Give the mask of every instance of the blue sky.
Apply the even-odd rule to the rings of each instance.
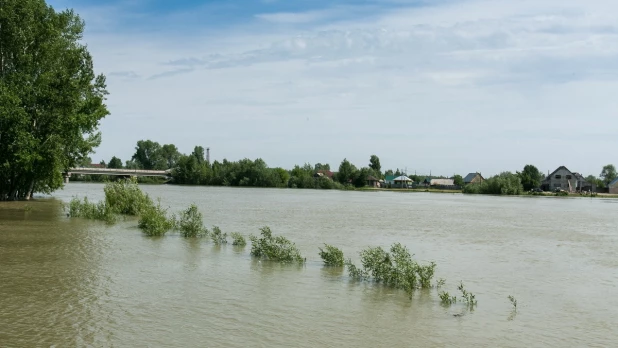
[[[526,164],[534,164],[546,172],[562,165],[579,172],[598,175],[603,165],[618,162],[607,149],[615,148],[618,125],[616,93],[618,85],[618,3],[607,0],[455,0],[433,1],[382,0],[350,1],[284,1],[280,0],[204,1],[127,0],[123,1],[51,0],[55,9],[73,8],[87,21],[86,41],[95,59],[95,69],[108,77],[110,115],[102,122],[103,142],[92,159],[108,161],[113,155],[129,160],[137,140],[146,139],[176,144],[182,152],[190,152],[195,145],[210,146],[214,159],[263,158],[269,165],[290,168],[295,164],[325,162],[336,168],[344,156],[359,166],[366,165],[371,154],[378,154],[384,167],[447,175],[477,171],[489,174],[519,170]]]

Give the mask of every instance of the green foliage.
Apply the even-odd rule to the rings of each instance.
[[[600,175],[606,187],[607,186],[618,176],[615,166],[613,164],[609,164],[604,166]]]
[[[320,250],[319,254],[323,261],[325,265],[330,266],[344,266],[345,261],[344,259],[344,255],[342,251],[336,247],[324,243],[325,249],[319,248]]]
[[[203,217],[198,208],[195,204],[191,204],[190,207],[183,211],[177,224],[177,228],[184,237],[197,237],[205,235],[207,232],[203,225]]]
[[[454,185],[458,186],[463,187],[465,183],[464,184],[464,180],[462,176],[457,174],[458,175],[454,175],[453,179],[454,181]],[[413,177],[412,180],[416,181]]]
[[[560,192],[555,192],[554,195],[557,196],[569,196],[569,193],[565,191],[558,191]]]
[[[153,203],[149,196],[140,189],[135,178],[107,183],[104,189],[106,205],[117,214],[138,216],[144,211],[150,209],[153,205]]]
[[[68,208],[68,215],[71,217],[76,217],[104,221],[109,224],[114,224],[117,220],[117,216],[113,210],[103,202],[91,203],[86,196],[82,201],[75,196],[66,207],[65,205],[65,212]]]
[[[237,232],[233,232],[232,231],[231,236],[233,240],[232,245],[244,247],[246,245],[246,241],[245,237],[241,234]]]
[[[463,189],[463,193],[474,194],[486,194],[509,195],[518,195],[524,192],[520,177],[518,175],[508,172],[504,172],[500,174],[485,180],[481,183],[477,184],[472,184],[466,185]]]
[[[586,177],[586,181],[591,184],[595,185],[598,188],[605,188],[605,184],[603,180],[598,178],[593,175],[590,175]]]
[[[381,173],[381,166],[379,158],[377,155],[371,155],[370,160],[369,168],[370,168],[373,170],[377,173]]]
[[[357,176],[358,169],[346,159],[344,159],[339,166],[339,170],[337,174],[337,179],[340,183],[344,184],[352,183]]]
[[[63,186],[63,172],[89,155],[102,139],[97,131],[100,122],[109,113],[104,103],[107,94],[105,76],[94,74],[92,58],[82,38],[85,25],[81,18],[71,10],[57,12],[41,0],[6,0],[1,2],[0,17],[0,200],[30,199],[34,192],[49,193]]]
[[[511,295],[509,295],[508,298],[512,305],[515,312],[517,309],[517,300]]]
[[[219,228],[220,227],[214,226],[212,231],[210,234],[212,240],[214,244],[219,245],[223,244],[227,244],[227,233],[222,233],[221,229]]]
[[[295,244],[291,242],[286,238],[282,236],[273,236],[269,227],[264,227],[260,229],[261,237],[251,235],[250,239],[252,243],[251,252],[252,256],[262,259],[276,261],[284,263],[304,263],[305,261]]]
[[[439,295],[442,304],[446,306],[449,306],[457,302],[457,300],[456,296],[452,296],[447,292],[441,292]]]
[[[351,278],[361,280],[371,280],[378,283],[383,283],[388,286],[404,290],[410,295],[415,289],[422,288],[429,288],[435,271],[436,264],[433,262],[427,265],[419,265],[412,257],[407,248],[399,243],[396,243],[391,246],[390,253],[384,250],[380,247],[372,247],[362,250],[360,254],[362,267],[362,270],[353,265],[350,260],[347,261],[348,271]]]
[[[466,303],[468,307],[472,307],[478,304],[474,294],[467,291],[464,287],[464,286],[463,282],[460,282],[458,289],[462,294],[462,301]]]
[[[152,205],[143,211],[142,211],[138,222],[138,226],[147,236],[161,236],[163,235],[174,227],[173,221],[167,217],[167,209],[163,208],[159,200],[156,205]]]
[[[526,165],[522,172],[518,172],[517,175],[520,177],[523,188],[525,191],[529,191],[535,188],[540,188],[543,177],[542,173],[538,169],[538,168],[532,165]]]
[[[113,156],[111,160],[109,162],[107,166],[107,168],[114,169],[122,169],[123,167],[122,160],[114,156]]]

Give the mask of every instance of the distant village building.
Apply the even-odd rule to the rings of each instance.
[[[609,191],[607,191],[611,194],[618,194],[618,178],[617,178],[613,180],[613,181],[609,183],[608,187]]]
[[[569,192],[592,191],[596,191],[596,187],[593,183],[588,183],[582,175],[576,172],[572,172],[564,166],[560,166],[543,180],[541,188],[546,191],[550,191],[561,190]]]
[[[318,170],[314,176],[315,177],[324,177],[328,178],[332,180],[334,176],[334,172],[327,170]]]
[[[430,182],[430,186],[454,186],[454,179],[431,179]]]
[[[399,188],[407,188],[412,184],[413,180],[408,177],[404,175],[403,175],[393,179],[393,182],[392,187]]]
[[[469,173],[464,179],[464,184],[472,184],[481,183],[485,180],[480,173]]]
[[[367,185],[371,187],[378,188],[380,187],[380,179],[377,178],[373,176],[368,176],[366,180],[367,180]]]

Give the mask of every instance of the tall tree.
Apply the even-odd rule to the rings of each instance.
[[[159,169],[163,169],[164,164],[164,160],[161,154],[161,146],[158,142],[154,142],[150,140],[141,140],[137,142],[136,151],[132,158],[137,164],[141,169],[152,170]]]
[[[542,173],[538,169],[538,168],[533,165],[526,165],[522,172],[517,172],[517,175],[520,177],[523,188],[526,191],[536,188],[540,188],[543,177]]]
[[[370,160],[369,168],[373,169],[376,173],[381,173],[381,167],[379,157],[376,155],[371,155]]]
[[[341,163],[339,167],[339,170],[337,174],[337,180],[341,183],[345,184],[349,183],[355,179],[357,174],[357,168],[346,159],[344,159]]]
[[[104,103],[106,92],[105,76],[94,74],[92,58],[83,42],[84,22],[71,10],[57,12],[42,0],[1,0],[0,5],[0,200],[29,199],[33,192],[49,193],[63,186],[62,173],[88,155],[100,143],[99,122],[109,113]]]
[[[600,175],[600,176],[603,180],[606,186],[614,180],[618,175],[615,167],[613,164],[609,164],[604,166]]]
[[[164,161],[165,169],[175,168],[176,164],[182,155],[178,150],[176,146],[172,144],[163,145],[159,151],[159,157]]]
[[[328,164],[317,163],[316,165],[315,163],[314,170],[317,171],[322,170],[326,171],[330,171],[330,165]]]
[[[123,168],[122,161],[118,158],[114,156],[113,156],[111,160],[109,162],[107,167],[113,169],[121,169]]]
[[[203,147],[201,146],[195,146],[195,147],[191,155],[196,158],[198,164],[203,164],[201,163],[205,162],[205,152]]]
[[[454,185],[459,186],[464,186],[464,180],[462,176],[457,174],[458,175],[454,175],[453,179],[454,183]],[[412,179],[416,181],[416,178],[412,178]]]

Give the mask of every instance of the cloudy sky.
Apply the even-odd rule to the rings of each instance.
[[[50,0],[55,9],[74,8],[88,23],[85,39],[95,59],[95,68],[108,77],[110,115],[102,123],[103,142],[92,159],[108,161],[113,155],[129,160],[139,139],[176,144],[181,152],[189,153],[196,144],[211,148],[213,159],[263,158],[269,165],[289,168],[296,164],[321,162],[336,167],[345,156],[360,167],[366,165],[371,154],[378,154],[384,168],[406,168],[412,172],[448,175],[476,171],[486,174],[519,170],[529,162],[545,172],[563,164],[575,171],[598,175],[603,165],[618,162],[615,149],[618,142],[618,1],[609,0],[358,0],[214,0]]]

